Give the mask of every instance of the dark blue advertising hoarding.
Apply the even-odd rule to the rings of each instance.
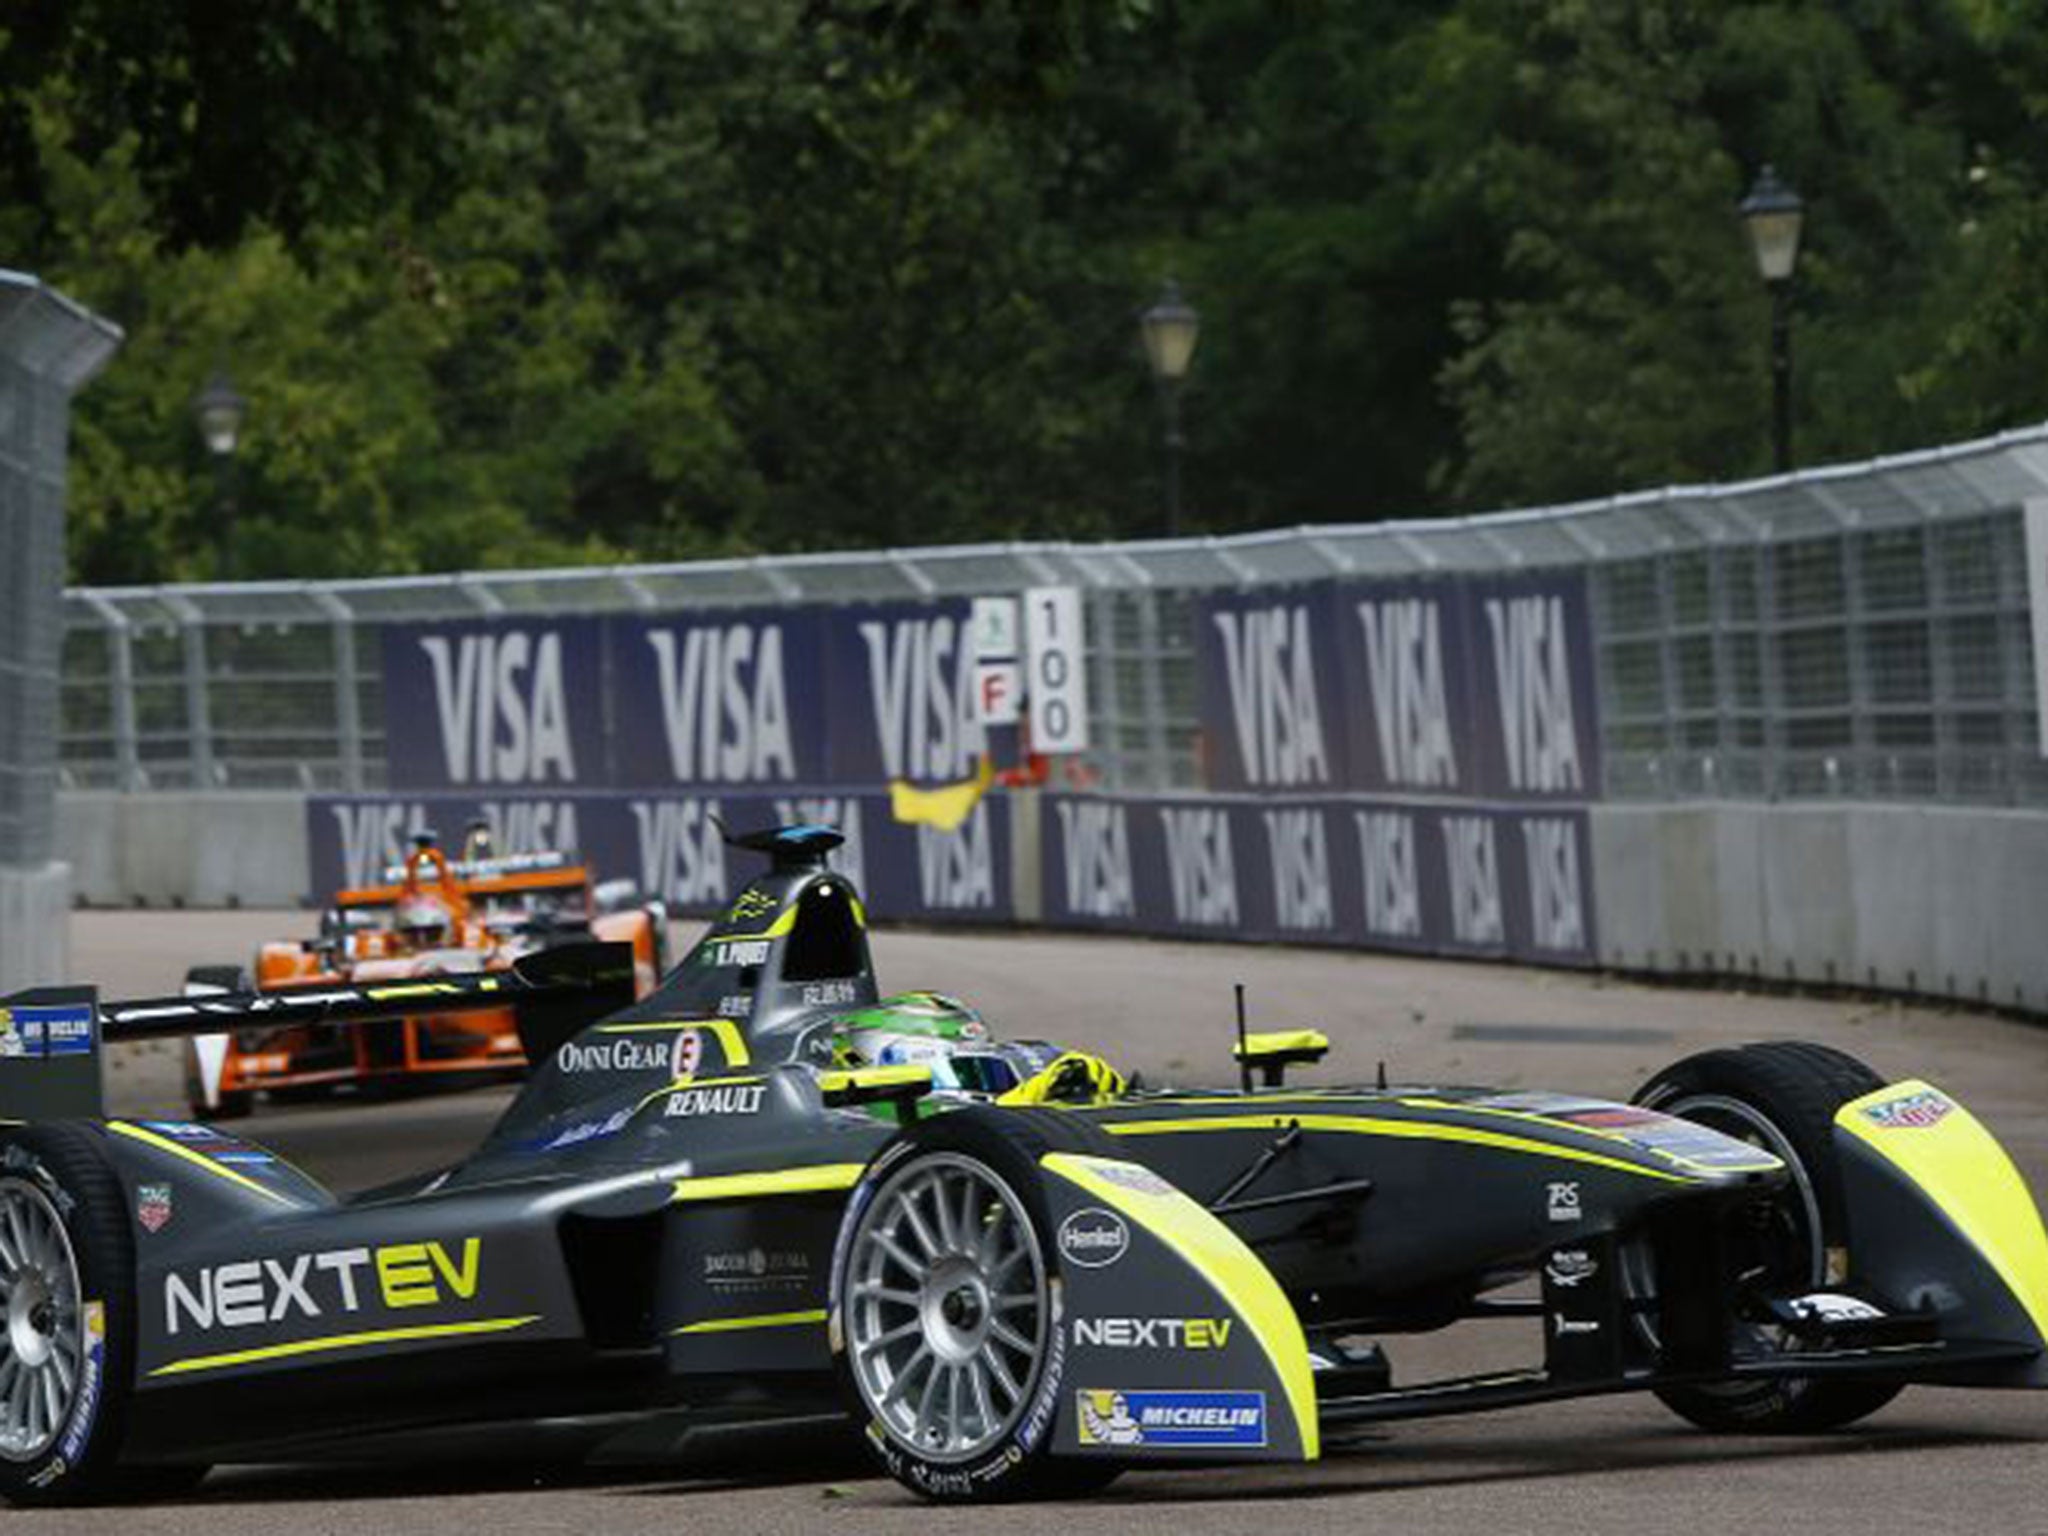
[[[1188,798],[1057,796],[1045,802],[1041,826],[1045,913],[1048,924],[1182,937],[1318,943],[1434,954],[1506,957],[1544,964],[1591,964],[1594,958],[1588,821],[1583,809],[1426,804],[1350,799]]]
[[[1481,800],[1588,800],[1599,796],[1599,743],[1593,646],[1583,575],[1561,571],[1508,576],[1336,581],[1205,596],[1196,607],[1197,674],[1208,783],[1215,789],[1448,796]]]
[[[969,601],[959,599],[930,602],[857,605],[831,610],[825,621],[825,685],[830,704],[830,746],[827,783],[876,786],[898,779],[923,784],[957,782],[974,775],[984,744],[984,727],[975,719]]]
[[[717,820],[738,831],[797,823],[821,823],[841,828],[847,842],[832,858],[880,914],[903,921],[1005,922],[1013,915],[1009,812],[1001,797],[985,798],[956,832],[898,823],[891,817],[888,797],[794,790],[788,792],[654,793],[585,792],[552,796],[397,795],[309,797],[307,815],[313,896],[324,901],[336,890],[379,883],[383,871],[401,859],[414,832],[432,829],[452,848],[472,818],[490,821],[499,854],[560,851],[587,863],[595,879],[631,879],[644,893],[667,900],[678,913],[708,916],[763,865],[760,856],[726,846]]]
[[[613,760],[608,782],[616,787],[792,785],[827,781],[828,701],[823,650],[825,617],[813,608],[720,610],[686,616],[612,618],[606,624],[612,716]]]
[[[600,622],[592,617],[517,620],[484,619],[417,624],[385,624],[383,631],[383,680],[386,751],[390,783],[398,788],[425,790],[593,785],[604,782],[608,773],[603,638]]]
[[[1208,784],[1219,790],[1308,791],[1341,788],[1352,782],[1344,720],[1334,589],[1328,582],[1206,595],[1196,605],[1196,660]]]
[[[710,610],[689,614],[578,619],[500,618],[386,626],[383,649],[388,781],[399,790],[762,788],[805,784],[877,789],[895,778],[928,785],[972,777],[986,741],[975,715],[968,601],[961,599],[816,608]]]

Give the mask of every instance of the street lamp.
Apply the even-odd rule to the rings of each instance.
[[[1180,397],[1199,335],[1199,314],[1184,300],[1176,282],[1168,278],[1157,301],[1141,315],[1141,333],[1148,365],[1160,393],[1165,420],[1167,532],[1170,538],[1179,534],[1181,490],[1181,460],[1186,441],[1181,432]]]
[[[1790,291],[1799,251],[1804,205],[1794,189],[1779,179],[1772,166],[1765,164],[1738,209],[1750,238],[1759,273],[1772,295],[1771,362],[1773,381],[1775,467],[1780,474],[1792,470]]]
[[[232,535],[235,510],[232,479],[234,457],[247,409],[247,400],[237,392],[224,370],[216,368],[206,384],[193,399],[192,406],[197,427],[214,463],[216,500],[221,554],[220,569],[226,574],[233,565]]]

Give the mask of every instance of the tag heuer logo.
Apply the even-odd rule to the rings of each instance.
[[[144,1229],[152,1234],[160,1232],[172,1219],[173,1211],[171,1186],[167,1184],[148,1184],[138,1186],[136,1211],[137,1219]]]
[[[1885,1128],[1924,1128],[1932,1126],[1945,1117],[1955,1106],[1944,1094],[1929,1089],[1868,1106],[1862,1111],[1866,1118]]]

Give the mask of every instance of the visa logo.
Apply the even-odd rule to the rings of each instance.
[[[866,647],[874,719],[885,778],[950,783],[970,776],[986,738],[973,710],[973,669],[964,655],[963,627],[947,614],[928,618],[860,623],[857,629]]]
[[[419,642],[432,668],[441,745],[447,779],[456,784],[574,782],[577,775],[567,709],[559,633],[511,630],[499,633],[422,637]]]
[[[788,709],[781,626],[737,624],[725,627],[698,626],[679,634],[671,629],[654,629],[644,636],[655,654],[658,688],[671,774],[676,781],[738,783],[794,780],[797,776]]]
[[[1062,831],[1067,911],[1075,915],[1102,918],[1129,917],[1135,911],[1126,808],[1098,801],[1062,801],[1057,806]]]
[[[1307,606],[1278,606],[1212,615],[1222,640],[1224,665],[1241,764],[1246,782],[1255,785],[1288,787],[1329,782],[1330,775],[1321,720]]]

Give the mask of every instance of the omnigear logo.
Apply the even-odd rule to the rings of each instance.
[[[562,1045],[554,1058],[560,1069],[566,1073],[660,1071],[675,1079],[690,1075],[701,1059],[701,1044],[695,1030],[680,1030],[666,1038],[659,1032],[619,1036],[588,1041],[569,1041]]]
[[[471,1236],[451,1246],[438,1241],[330,1250],[290,1257],[232,1262],[191,1272],[166,1274],[163,1290],[167,1333],[175,1336],[188,1326],[204,1331],[274,1325],[294,1318],[319,1319],[335,1313],[353,1314],[377,1303],[390,1310],[440,1306],[452,1300],[474,1300],[480,1285],[481,1239]]]

